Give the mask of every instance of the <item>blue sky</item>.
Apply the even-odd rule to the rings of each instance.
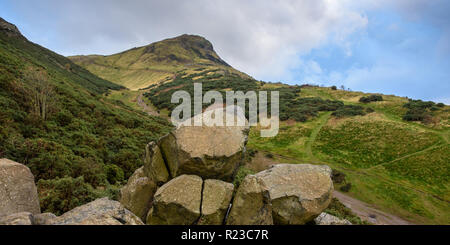
[[[64,55],[87,54],[113,54],[133,47],[146,45],[152,42],[186,33],[202,35],[212,42],[220,56],[233,66],[261,80],[293,84],[312,83],[322,85],[342,85],[355,91],[376,92],[450,103],[450,0],[399,0],[395,1],[381,0],[347,0],[249,1],[221,0],[217,1],[193,0],[185,2],[175,1],[119,1],[85,0],[69,2],[52,0],[31,1],[19,0],[0,0],[0,16],[17,25],[24,35],[32,41]]]

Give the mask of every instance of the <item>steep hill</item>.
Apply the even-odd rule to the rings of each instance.
[[[27,165],[33,173],[38,184],[42,210],[59,214],[101,196],[114,196],[119,186],[142,164],[145,145],[170,129],[168,122],[159,118],[151,117],[120,102],[103,97],[108,91],[123,89],[123,87],[100,78],[74,63],[68,59],[27,40],[14,25],[0,18],[0,108],[0,158],[7,158]]]
[[[108,56],[93,55],[85,56],[77,56],[69,57],[71,60],[87,69],[98,76],[126,87],[132,90],[142,89],[154,84],[172,80],[176,72],[184,71],[188,74],[206,68],[215,70],[223,74],[237,74],[244,77],[248,76],[232,68],[216,54],[211,43],[203,37],[192,35],[184,35],[177,37],[153,43],[147,46],[135,48],[116,54]]]
[[[450,214],[448,207],[450,200],[450,147],[449,143],[450,129],[450,107],[445,105],[404,98],[391,95],[369,94],[338,89],[334,87],[298,86],[262,82],[237,76],[215,74],[209,70],[191,74],[179,73],[173,81],[150,87],[144,95],[149,103],[164,115],[169,115],[176,105],[170,103],[171,95],[179,89],[186,91],[193,95],[193,83],[203,83],[203,93],[209,90],[228,91],[280,91],[280,132],[275,138],[260,138],[258,127],[252,129],[249,139],[249,152],[258,152],[258,156],[241,170],[248,173],[247,169],[260,171],[269,165],[278,162],[328,164],[344,179],[336,183],[337,189],[386,211],[397,215],[414,223],[441,224],[450,224]]]

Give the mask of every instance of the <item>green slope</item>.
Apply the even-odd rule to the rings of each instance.
[[[97,197],[106,195],[114,197],[118,188],[142,163],[144,148],[149,141],[155,140],[170,129],[169,123],[159,118],[149,116],[115,100],[104,98],[103,94],[112,89],[117,90],[123,87],[102,79],[75,64],[68,59],[26,40],[14,26],[0,19],[0,108],[0,158],[8,158],[26,165],[31,169],[37,181],[42,210],[60,214]]]
[[[383,210],[400,216],[414,223],[427,224],[450,224],[450,213],[448,208],[450,201],[450,163],[448,135],[450,131],[448,120],[450,107],[444,106],[431,113],[432,123],[410,122],[401,119],[407,110],[404,106],[409,100],[400,97],[383,95],[384,102],[359,103],[359,98],[368,94],[327,88],[306,86],[300,93],[300,97],[316,97],[343,101],[345,104],[362,106],[366,108],[371,107],[374,111],[363,116],[337,118],[325,112],[302,123],[286,121],[281,123],[280,134],[274,139],[260,138],[257,129],[253,129],[249,138],[249,148],[272,154],[281,162],[300,163],[305,162],[328,165],[346,174],[346,183],[336,185],[336,189],[348,183],[352,184],[349,195],[370,203]]]
[[[247,76],[231,67],[216,54],[211,43],[202,37],[193,35],[183,35],[181,36],[157,42],[143,47],[135,48],[116,54],[108,56],[93,55],[87,56],[74,56],[69,58],[98,76],[126,87],[132,90],[142,89],[154,84],[172,80],[176,72],[183,71],[187,73],[193,73],[206,68],[219,70],[222,73],[229,73],[238,74],[241,76]]]

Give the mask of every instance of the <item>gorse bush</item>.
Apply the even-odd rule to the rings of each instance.
[[[83,177],[74,178],[68,177],[63,178],[58,178],[50,180],[39,180],[37,184],[40,200],[41,208],[43,212],[50,212],[56,215],[60,215],[78,206],[94,200],[98,197],[91,185],[90,185],[85,182]]]
[[[203,95],[208,91],[213,90],[221,92],[223,99],[226,100],[225,91],[229,90],[246,92],[251,91],[256,91],[258,96],[258,91],[268,91],[268,102],[270,105],[270,94],[275,91],[279,91],[279,116],[280,120],[285,121],[290,119],[300,122],[304,122],[311,118],[316,117],[320,111],[335,111],[342,110],[336,115],[341,116],[351,116],[363,114],[360,107],[356,108],[345,106],[342,101],[326,100],[316,97],[300,98],[301,90],[301,86],[282,86],[275,88],[261,88],[265,83],[250,79],[242,78],[233,74],[223,75],[219,74],[207,75],[217,70],[207,70],[200,73],[187,75],[184,73],[179,73],[174,81],[162,84],[153,88],[150,92],[143,94],[160,110],[167,109],[170,115],[172,110],[178,105],[171,103],[172,94],[180,89],[188,92],[191,96],[191,101],[193,101],[194,83],[202,83]],[[211,104],[203,104],[204,109]],[[247,103],[246,114],[248,118],[248,105]],[[270,106],[268,106],[267,110],[270,115]]]
[[[0,116],[0,158],[7,158],[26,165],[30,168],[37,182],[41,182],[40,197],[43,203],[43,209],[59,214],[94,198],[93,192],[115,183],[119,183],[130,176],[138,167],[142,166],[145,145],[169,131],[171,127],[167,121],[138,112],[124,105],[115,104],[101,95],[111,89],[121,89],[122,87],[99,78],[73,63],[66,58],[25,40],[21,37],[9,37],[0,31]]]
[[[431,112],[441,110],[439,109],[444,106],[439,106],[434,103],[435,102],[427,101],[427,102],[420,100],[412,100],[410,99],[408,103],[406,103],[403,107],[408,109],[408,110],[403,117],[403,120],[408,121],[420,121],[424,123],[428,123],[434,115]]]
[[[363,103],[367,103],[379,101],[383,101],[383,97],[380,95],[372,95],[365,97],[361,97],[359,101]]]

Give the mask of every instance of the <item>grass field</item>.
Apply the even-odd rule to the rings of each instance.
[[[419,224],[450,224],[450,193],[449,189],[450,177],[450,152],[448,122],[448,109],[444,108],[438,115],[441,121],[434,125],[428,125],[400,120],[406,110],[401,106],[408,101],[404,98],[384,95],[385,101],[367,104],[358,103],[359,98],[366,95],[360,92],[334,91],[328,88],[304,87],[301,93],[301,97],[317,97],[342,100],[347,104],[357,104],[374,109],[374,112],[363,116],[339,119],[331,116],[329,112],[322,112],[318,117],[310,119],[306,123],[290,122],[282,122],[279,135],[272,139],[260,138],[258,128],[253,128],[250,133],[248,147],[273,156],[273,162],[327,164],[331,167],[346,174],[346,183],[352,183],[349,195],[371,204],[382,210]],[[339,189],[343,184],[336,184],[335,188]]]

